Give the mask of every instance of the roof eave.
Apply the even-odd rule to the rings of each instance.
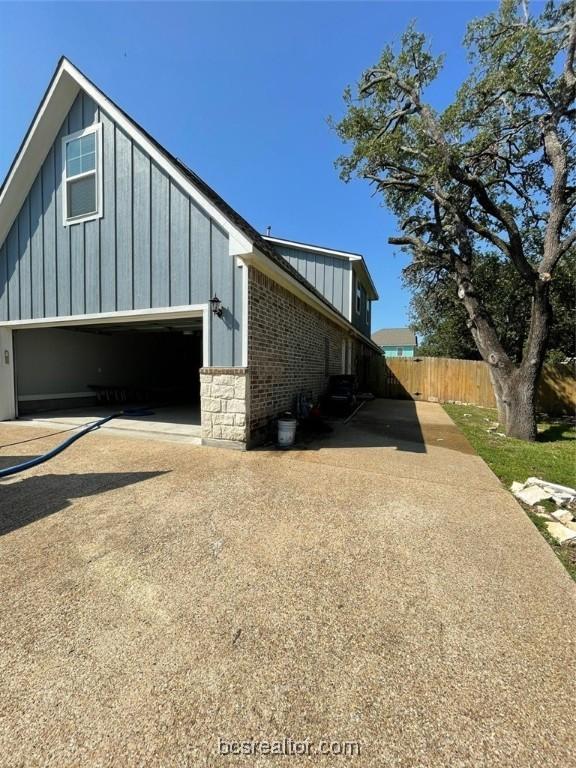
[[[80,89],[78,82],[70,74],[66,66],[68,60],[61,58],[8,172],[0,190],[0,243],[3,242],[24,201],[35,178],[39,171],[68,111],[72,105]]]
[[[203,182],[181,164],[109,98],[69,61],[63,57],[60,61],[4,182],[0,192],[0,244],[4,241],[60,128],[62,121],[80,90],[85,92],[138,144],[176,181],[216,223],[228,233],[231,242],[230,253],[236,255],[250,251],[258,235],[240,216],[236,215],[242,226],[228,216],[218,205],[218,201],[224,202]],[[213,194],[217,201],[212,200],[206,190]]]
[[[370,288],[370,296],[371,300],[378,300],[379,296],[363,256],[357,253],[342,251],[312,244],[265,235],[262,239],[274,245],[278,245],[313,253],[320,253],[339,258],[345,259],[354,264],[358,264],[366,278]]]
[[[352,261],[362,259],[362,255],[354,252],[348,252],[312,244],[275,237],[268,235],[264,235],[263,239],[274,244],[282,245],[300,250],[304,250],[312,252],[319,252],[329,255],[342,257]]]
[[[369,298],[374,301],[378,300],[379,296],[369,271],[364,259],[362,257],[358,262],[354,263],[358,266],[365,277],[368,283],[369,289]]]

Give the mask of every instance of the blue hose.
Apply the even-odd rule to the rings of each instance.
[[[26,470],[39,465],[53,458],[79,439],[90,432],[97,430],[103,425],[112,419],[126,415],[129,416],[138,416],[151,415],[153,412],[146,409],[127,409],[121,412],[118,412],[98,420],[87,425],[81,430],[64,441],[48,452],[42,455],[29,460],[20,464],[5,468],[0,470],[0,479]]]

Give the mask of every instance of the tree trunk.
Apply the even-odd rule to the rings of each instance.
[[[534,442],[537,438],[536,409],[537,386],[543,364],[552,316],[552,312],[549,299],[550,276],[539,276],[534,285],[530,325],[528,336],[521,364],[510,373],[504,386],[506,410],[506,436]]]
[[[528,441],[536,440],[537,431],[536,422],[536,400],[538,375],[533,366],[522,366],[505,370],[489,367],[498,409],[498,419],[507,436]]]
[[[528,441],[535,441],[537,436],[536,413],[536,405],[537,383],[533,366],[518,368],[507,377],[507,381],[504,387],[504,404],[506,413],[505,430],[506,436]]]
[[[507,414],[506,405],[504,397],[504,391],[503,382],[492,366],[488,365],[496,402],[498,415],[498,422],[505,428],[507,424]]]
[[[503,348],[496,332],[493,320],[474,290],[469,262],[455,262],[458,295],[467,310],[471,332],[482,358],[488,363],[498,410],[498,420],[504,427],[507,436],[534,442],[537,436],[536,417],[536,403],[537,383],[542,367],[551,320],[551,309],[549,299],[549,287],[550,275],[538,277],[532,287],[532,305],[529,331],[522,362],[516,367]]]

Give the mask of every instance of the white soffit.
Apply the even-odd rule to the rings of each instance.
[[[359,254],[332,249],[305,243],[278,238],[265,235],[263,239],[274,244],[295,248],[295,249],[313,252],[317,252],[330,255],[344,258],[350,261],[358,261],[362,260],[362,256]]]

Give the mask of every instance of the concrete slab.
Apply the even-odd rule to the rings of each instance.
[[[308,763],[324,768],[340,762],[364,768],[546,766],[564,768],[576,761],[576,739],[572,718],[575,671],[576,587],[512,496],[473,452],[438,405],[378,401],[363,408],[350,426],[307,450],[238,452],[92,434],[51,462],[0,486],[0,625],[3,631],[0,646],[0,752],[6,766],[161,766],[278,765],[278,756],[221,757],[219,741],[308,739],[313,748]],[[4,423],[0,428],[0,464],[44,451],[53,438],[17,445],[25,430]],[[320,754],[320,742],[359,742],[361,756],[344,759]],[[27,437],[43,432],[30,426]]]
[[[153,408],[150,414],[143,416],[131,416],[124,418],[117,418],[103,426],[100,430],[107,434],[115,435],[120,433],[127,437],[134,437],[144,439],[160,439],[197,445],[201,445],[200,408],[191,406],[165,406],[158,408]],[[54,429],[79,426],[115,413],[124,407],[119,405],[107,407],[90,407],[68,410],[50,411],[20,418],[16,423]]]

